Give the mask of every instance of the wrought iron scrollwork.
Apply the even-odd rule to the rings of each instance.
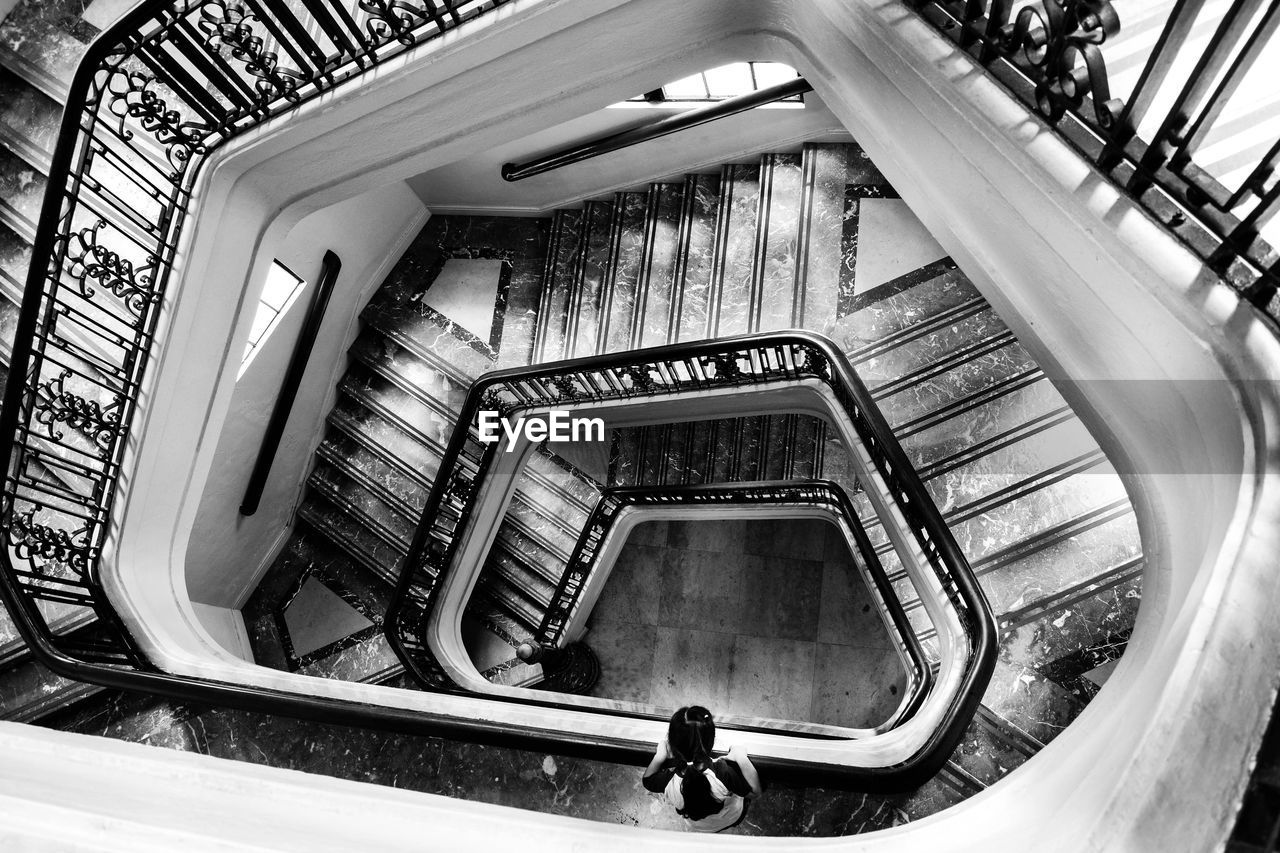
[[[446,500],[464,505],[471,499],[477,484],[469,477],[461,473],[456,473],[449,481],[445,496]]]
[[[736,354],[728,353],[722,353],[706,357],[703,362],[706,366],[714,368],[714,380],[721,382],[730,382],[740,380],[744,375]]]
[[[1000,27],[991,47],[999,55],[1025,63],[1041,72],[1035,91],[1038,111],[1054,124],[1070,110],[1079,110],[1087,95],[1092,97],[1095,115],[1102,128],[1112,129],[1123,108],[1122,100],[1111,98],[1106,67],[1099,45],[1120,31],[1119,17],[1109,0],[1046,0],[1041,4],[1022,6],[1013,21]],[[992,17],[999,21],[1007,21],[1010,7],[1008,0],[1001,0],[992,6]]]
[[[64,438],[64,432],[58,428],[58,424],[64,424],[78,430],[96,444],[101,454],[106,454],[120,427],[120,407],[123,400],[118,396],[111,405],[104,407],[96,401],[88,400],[66,389],[65,382],[72,372],[64,369],[58,376],[43,383],[40,387],[41,393],[35,406],[35,420],[46,428],[50,436],[56,440]]]
[[[78,282],[80,294],[91,299],[96,293],[95,286],[106,289],[122,300],[134,314],[142,315],[148,305],[160,300],[153,279],[159,261],[153,256],[149,256],[144,266],[136,267],[128,260],[102,245],[99,232],[107,223],[99,219],[95,225],[61,237],[65,245],[69,276]]]
[[[631,391],[650,392],[656,387],[650,368],[641,366],[627,366],[618,371],[624,382],[629,380]]]
[[[246,72],[254,78],[253,85],[260,101],[265,104],[280,96],[293,103],[301,101],[297,89],[306,79],[302,73],[280,66],[278,55],[273,51],[265,50],[265,40],[255,32],[253,25],[258,19],[254,12],[237,3],[214,0],[201,6],[200,28],[206,33],[206,46],[214,50],[227,49],[232,58],[243,63]]]
[[[8,529],[9,542],[18,557],[31,563],[37,571],[42,570],[47,562],[54,561],[65,565],[82,576],[88,569],[90,546],[90,529],[88,525],[72,533],[34,521],[35,510],[31,509],[24,512],[15,513]]]
[[[372,39],[379,43],[386,43],[394,40],[405,46],[412,46],[417,40],[412,30],[428,18],[423,10],[401,0],[359,0],[358,7],[370,15],[364,26]]]
[[[109,78],[106,87],[109,111],[119,118],[118,132],[127,141],[134,138],[134,132],[127,127],[127,119],[136,120],[144,130],[165,148],[166,158],[175,171],[181,173],[193,156],[205,154],[207,150],[203,141],[209,132],[209,128],[198,122],[184,120],[178,111],[169,107],[166,101],[157,93],[155,79],[135,72],[115,69]]]

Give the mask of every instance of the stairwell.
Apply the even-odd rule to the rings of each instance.
[[[298,668],[281,652],[278,614],[310,565],[323,561],[377,611],[399,566],[465,389],[483,370],[745,332],[800,327],[832,335],[868,381],[971,561],[1001,620],[1001,661],[978,716],[946,772],[911,799],[872,801],[868,828],[934,812],[991,784],[1032,755],[1075,717],[1098,688],[1088,674],[1123,651],[1140,595],[1141,557],[1132,508],[1104,456],[1038,367],[960,271],[944,257],[924,258],[865,288],[859,286],[859,261],[867,258],[864,202],[897,196],[855,146],[824,145],[778,154],[557,212],[548,221],[434,217],[410,255],[364,313],[365,330],[355,347],[310,478],[294,541],[246,611],[263,664]],[[796,414],[624,429],[614,434],[608,470],[595,476],[550,455],[536,455],[518,491],[470,608],[477,648],[493,678],[524,684],[538,676],[509,665],[509,649],[536,627],[595,494],[602,485],[827,477],[857,488],[843,463],[844,450],[820,421]],[[21,5],[0,30],[0,342],[6,362],[66,82],[92,29],[72,6]],[[30,659],[7,618],[0,612],[0,718],[28,722],[50,718],[59,727],[284,765],[292,760],[270,748],[252,757],[231,746],[270,729],[316,743],[323,727],[111,694],[55,677]],[[421,307],[423,258],[440,251],[488,250],[514,264],[500,346],[485,350]],[[377,632],[340,649],[341,665],[313,664],[315,674],[408,686]],[[370,758],[407,739],[366,732],[357,757],[320,746],[327,772],[365,779]],[[55,486],[67,473],[53,460],[24,476]],[[57,626],[92,637],[93,624],[78,616]]]
[[[737,164],[557,212],[548,220],[436,216],[363,315],[368,328],[356,346],[300,518],[373,574],[388,578],[400,558],[467,381],[484,370],[729,334],[794,327],[814,328],[837,339],[867,382],[978,573],[999,617],[1004,641],[1000,663],[978,719],[949,770],[954,787],[968,795],[999,778],[1034,753],[1077,715],[1100,685],[1089,674],[1122,653],[1140,598],[1141,554],[1132,507],[1103,453],[1034,361],[955,264],[918,234],[892,188],[854,145],[807,145],[800,154],[768,154],[754,164]],[[540,621],[594,490],[603,485],[674,484],[822,477],[841,482],[852,495],[927,647],[932,636],[918,601],[848,467],[845,449],[820,420],[794,413],[648,426],[613,431],[608,467],[592,476],[536,456],[482,575],[470,614],[502,641],[475,644],[477,663],[491,678],[518,685],[538,678],[499,660]],[[496,352],[477,345],[422,303],[423,291],[442,257],[504,257],[523,268],[505,297],[505,332]],[[894,253],[894,239],[917,246]]]

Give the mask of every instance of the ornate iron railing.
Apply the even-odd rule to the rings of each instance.
[[[844,489],[828,480],[796,480],[755,484],[740,483],[608,488],[603,492],[586,521],[534,639],[542,646],[562,646],[569,623],[576,616],[583,593],[595,572],[601,568],[601,550],[621,513],[628,508],[786,507],[796,505],[821,509],[845,521],[870,584],[870,592],[887,621],[887,626],[907,668],[907,697],[894,717],[880,728],[885,731],[911,716],[919,706],[933,681],[933,670],[899,598]]]
[[[1260,236],[1261,230],[1280,209],[1280,138],[1269,137],[1244,152],[1245,166],[1233,165],[1229,174],[1242,176],[1232,186],[1224,185],[1225,168],[1215,175],[1196,161],[1215,131],[1243,135],[1246,129],[1225,127],[1225,117],[1249,105],[1250,93],[1274,90],[1274,76],[1280,68],[1280,41],[1272,37],[1280,23],[1280,5],[1270,0],[1233,0],[1194,62],[1186,61],[1185,51],[1194,27],[1213,25],[1204,0],[1177,0],[1132,90],[1125,98],[1115,97],[1103,53],[1104,44],[1120,32],[1120,19],[1110,0],[1049,0],[1018,6],[1010,0],[906,0],[909,5],[982,64],[1092,162],[1245,297],[1274,321],[1280,318],[1280,254]]]
[[[817,382],[825,386],[856,431],[884,490],[894,505],[965,632],[968,647],[960,688],[926,747],[902,768],[873,768],[865,773],[923,780],[945,762],[971,718],[994,668],[996,649],[995,623],[988,603],[944,521],[868,391],[842,353],[824,336],[794,331],[677,344],[487,373],[474,383],[462,407],[425,506],[384,623],[387,639],[410,674],[424,687],[438,691],[466,690],[453,680],[430,648],[429,634],[433,610],[470,525],[479,518],[478,504],[484,483],[502,450],[500,444],[481,442],[480,416],[492,412],[515,423],[525,412],[640,400],[652,402],[690,393],[756,388],[768,384]]]
[[[8,465],[0,507],[6,537],[0,592],[25,641],[42,660],[63,675],[120,686],[150,685],[154,691],[204,695],[198,685],[132,678],[151,669],[107,600],[99,578],[99,563],[147,366],[156,348],[156,325],[171,285],[175,252],[192,208],[191,193],[201,166],[215,149],[239,134],[507,1],[491,0],[146,0],[91,44],[73,80],[54,153],[15,335],[10,375],[0,416],[0,443]],[[64,623],[70,614],[92,615],[100,623],[93,642],[56,634],[49,623],[54,612]]]

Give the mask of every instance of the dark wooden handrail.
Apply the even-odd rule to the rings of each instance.
[[[521,163],[507,163],[502,166],[501,173],[505,181],[513,182],[635,145],[812,91],[812,86],[800,77],[790,81],[724,100],[705,107],[671,116],[641,126],[591,140]]]
[[[253,516],[257,511],[264,488],[302,380],[333,289],[341,269],[341,259],[328,249],[323,256],[320,275],[269,421],[239,511],[242,516]]]

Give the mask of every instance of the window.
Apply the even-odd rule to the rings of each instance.
[[[723,100],[773,86],[796,78],[798,74],[795,69],[777,62],[752,61],[734,63],[705,71],[673,82],[631,99],[618,106],[636,106],[648,104],[698,104]],[[803,95],[795,95],[771,106],[803,107]]]
[[[285,310],[300,293],[306,282],[277,261],[273,261],[267,279],[254,319],[249,338],[242,359],[241,374],[259,346],[274,329]]]

